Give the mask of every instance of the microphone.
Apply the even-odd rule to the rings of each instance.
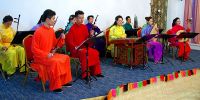
[[[17,32],[18,30],[20,18],[21,15],[19,14],[18,18],[13,18],[17,21],[14,21],[14,23],[17,23]]]

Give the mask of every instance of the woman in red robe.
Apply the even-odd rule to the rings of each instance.
[[[43,25],[36,30],[33,37],[32,44],[32,51],[34,60],[31,66],[31,67],[39,73],[39,76],[43,82],[46,82],[48,79],[50,83],[49,89],[50,88],[51,91],[58,92],[62,92],[62,86],[71,86],[70,82],[72,81],[71,71],[70,64],[70,60],[69,56],[65,55],[59,54],[54,53],[53,48],[62,46],[64,43],[65,36],[63,33],[60,38],[60,40],[57,40],[53,29],[51,26],[53,26],[55,22],[55,12],[49,9],[45,10],[42,16]],[[56,43],[59,42],[58,44]]]
[[[191,50],[190,46],[187,40],[185,43],[186,44],[185,47],[185,51],[184,48],[184,42],[179,39],[175,37],[174,38],[170,38],[169,41],[171,44],[169,45],[173,46],[177,46],[179,50],[178,51],[178,57],[183,57],[185,61],[186,60],[189,58],[189,57]],[[184,27],[180,25],[180,17],[179,19],[178,17],[174,19],[172,25],[172,29],[171,29],[166,33],[171,34],[179,35],[180,33],[185,31]]]
[[[86,25],[82,24],[84,20],[84,12],[79,10],[75,12],[76,22],[70,29],[67,35],[66,36],[66,43],[67,47],[70,51],[71,56],[74,57],[79,58],[80,62],[81,62],[82,78],[86,80],[88,80],[86,76],[87,76],[86,69],[87,71],[86,56],[86,48],[84,46],[79,49],[76,49],[79,45],[89,37],[89,33]],[[98,51],[94,49],[89,47],[88,50],[88,66],[90,70],[89,76],[91,74],[96,76],[99,77],[103,77],[101,70],[99,57],[99,53]],[[93,29],[90,33],[94,33]]]

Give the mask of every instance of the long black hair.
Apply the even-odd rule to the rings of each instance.
[[[67,25],[71,22],[70,21],[74,19],[75,17],[75,15],[70,15],[70,17],[69,17]]]
[[[115,17],[115,21],[113,25],[111,26],[117,25],[117,22],[119,18],[123,18],[122,19],[124,18],[120,15],[119,15]]]
[[[41,14],[41,16],[37,24],[43,23],[42,22],[42,20],[43,16]]]
[[[56,15],[55,11],[51,10],[52,9],[47,9],[47,11],[46,9],[41,17],[41,21],[44,22],[46,22],[44,21],[48,18],[51,19],[52,17]]]
[[[151,21],[149,20],[153,18],[151,16],[149,17],[145,17],[146,22],[147,21]]]
[[[172,25],[172,27],[175,26],[178,19],[181,20],[179,19],[181,18],[177,17],[173,20]]]

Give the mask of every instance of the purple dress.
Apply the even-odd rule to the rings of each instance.
[[[148,51],[148,55],[149,57],[154,59],[154,62],[159,62],[161,60],[162,56],[162,51],[163,47],[161,43],[156,41],[156,42],[151,40],[149,41],[148,41],[147,45]],[[149,25],[145,25],[142,29],[142,33],[141,31],[142,37],[146,35],[149,35],[151,31],[153,28],[153,26]]]

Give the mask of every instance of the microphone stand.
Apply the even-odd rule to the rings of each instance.
[[[18,21],[14,21],[14,23],[17,23],[17,28],[16,32],[18,32],[19,27],[20,17],[21,15],[19,13],[18,18],[13,18]],[[26,65],[25,64],[21,66],[18,66],[17,70],[19,70],[24,66]],[[25,67],[25,71],[26,71],[26,67]],[[15,47],[14,43],[13,46]]]
[[[18,31],[18,30],[20,18],[21,15],[19,13],[18,18],[14,18],[14,19],[18,20],[13,22],[17,23],[17,33]]]
[[[95,38],[97,36],[101,33],[104,31],[102,31],[98,33],[97,34],[87,38],[87,39],[82,42],[79,46],[75,47],[76,50],[78,50],[84,45],[86,48],[86,69],[83,73],[82,71],[82,74],[86,73],[86,75],[87,79],[86,84],[88,84],[90,89],[91,89],[91,84],[92,80],[91,82],[92,78],[92,77],[96,80],[98,79],[94,76],[90,77],[92,76],[89,75],[90,71],[88,64],[89,64],[88,61],[88,55],[89,43],[87,42],[91,41],[91,39]],[[77,78],[72,82],[76,82],[78,78]]]

